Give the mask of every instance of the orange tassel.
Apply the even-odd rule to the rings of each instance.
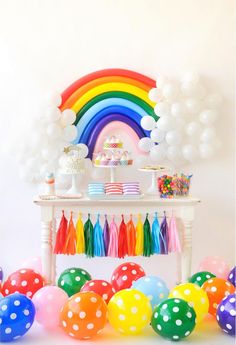
[[[128,255],[131,256],[135,256],[136,238],[136,232],[134,224],[133,225],[132,215],[130,215],[130,219],[126,226],[127,235],[127,239]]]
[[[64,249],[64,254],[70,255],[74,255],[76,252],[76,230],[74,225],[72,216],[72,212],[71,211],[71,215],[69,223],[67,237]]]
[[[64,252],[64,247],[67,236],[67,230],[68,222],[64,214],[64,211],[62,211],[62,216],[59,227],[57,232],[55,244],[54,249],[54,254],[63,254]]]

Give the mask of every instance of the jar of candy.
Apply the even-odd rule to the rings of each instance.
[[[160,197],[163,198],[173,198],[174,194],[173,187],[173,178],[172,176],[164,175],[158,178],[158,188],[160,193]]]
[[[188,196],[189,194],[190,184],[192,175],[186,175],[182,173],[179,177],[177,174],[174,175],[172,180],[173,184],[173,188],[174,196],[179,197]]]

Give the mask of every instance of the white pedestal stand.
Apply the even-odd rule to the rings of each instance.
[[[65,193],[69,196],[70,195],[76,196],[77,198],[81,198],[82,196],[82,195],[79,190],[78,188],[77,181],[77,176],[80,174],[71,174],[72,178],[72,184],[71,188]]]
[[[167,173],[167,170],[158,170],[148,169],[140,168],[139,171],[152,173],[152,179],[150,187],[147,190],[145,194],[152,195],[160,196],[159,195],[159,194],[157,178],[160,175],[162,175]]]

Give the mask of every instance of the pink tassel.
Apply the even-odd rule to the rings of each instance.
[[[172,216],[170,219],[169,224],[169,233],[168,250],[170,252],[181,252],[181,248],[179,236],[176,222],[176,218]]]
[[[118,257],[118,236],[119,234],[118,227],[114,220],[114,215],[110,224],[110,237],[108,251],[108,256],[113,257]]]

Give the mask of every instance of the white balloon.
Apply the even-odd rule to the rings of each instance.
[[[217,94],[210,94],[206,99],[206,103],[209,108],[215,108],[219,107],[222,103],[223,99],[222,99],[221,95]]]
[[[174,128],[175,128],[176,123],[175,118],[174,118],[171,116],[163,116],[157,121],[156,126],[157,128],[163,131],[168,131]]]
[[[195,121],[193,121],[189,123],[186,126],[185,131],[186,129],[186,134],[190,137],[199,137],[199,136],[201,132],[201,127],[199,123]]]
[[[200,139],[202,142],[206,143],[213,142],[211,141],[215,140],[216,136],[215,129],[212,127],[209,127],[205,128],[202,132]]]
[[[182,146],[182,151],[183,157],[187,160],[191,162],[194,162],[198,156],[198,153],[196,147],[190,144],[189,144]]]
[[[161,101],[162,97],[162,95],[160,89],[154,88],[153,88],[149,91],[148,95],[149,99],[153,102],[157,102]]]
[[[141,138],[138,144],[138,146],[140,150],[145,152],[149,152],[154,145],[155,145],[153,141],[149,138],[147,137],[143,137],[145,138]]]
[[[159,129],[156,128],[152,130],[150,136],[150,137],[152,141],[157,143],[162,142],[165,138],[165,132]]]
[[[62,113],[61,124],[64,126],[71,125],[75,122],[76,118],[76,113],[71,109],[65,109]]]
[[[143,116],[141,120],[141,127],[146,130],[151,130],[155,128],[156,123],[155,119],[151,116],[146,115],[148,116]]]
[[[155,105],[154,110],[155,114],[160,117],[162,116],[169,115],[170,113],[170,107],[169,103],[162,101],[164,102],[160,102]]]
[[[70,125],[66,126],[63,130],[63,139],[69,142],[73,141],[76,138],[77,134],[77,127],[73,125]]]
[[[30,137],[28,139],[29,149],[32,151],[39,148],[42,144],[43,140],[41,139],[44,139],[38,131],[37,133],[37,127],[35,128],[33,133],[31,133]]]
[[[171,114],[172,116],[177,117],[183,116],[186,112],[186,108],[184,104],[180,102],[176,102],[172,104],[171,109]]]
[[[150,152],[150,156],[151,160],[152,161],[158,164],[162,162],[166,156],[166,149],[165,145],[159,144],[160,145],[155,145],[155,146],[151,148]]]
[[[56,147],[47,147],[49,148],[44,148],[41,150],[41,154],[42,158],[46,161],[54,160],[54,159],[58,158],[58,157],[60,154],[60,152],[58,148]]]
[[[61,127],[57,124],[56,123],[52,123],[47,126],[46,132],[48,136],[49,137],[53,139],[56,139],[60,137],[62,133],[62,131]]]
[[[170,145],[176,145],[180,144],[182,140],[182,136],[180,132],[177,130],[170,130],[172,131],[168,131],[165,138],[167,143]]]
[[[176,165],[179,166],[182,164],[183,164],[184,161],[181,149],[177,146],[169,146],[167,150],[167,156],[168,160],[169,160]]]
[[[202,123],[206,125],[210,125],[214,123],[218,115],[218,114],[217,110],[213,109],[206,109],[208,110],[204,110],[200,113],[199,118]]]
[[[181,80],[183,83],[186,82],[194,84],[197,84],[198,83],[200,78],[199,79],[199,74],[195,71],[188,71],[184,73],[181,79]]]
[[[163,87],[162,93],[164,97],[168,100],[172,101],[173,100],[177,97],[178,93],[178,89],[176,85],[172,83],[167,83],[169,84],[165,84]]]
[[[166,76],[162,75],[158,75],[156,79],[156,87],[162,89],[164,85],[168,82],[168,78]]]
[[[190,99],[187,99],[185,103],[187,110],[190,114],[195,114],[199,112],[201,106],[200,102],[196,99],[192,98],[188,98]]]
[[[184,96],[189,97],[195,96],[197,88],[197,85],[191,82],[183,82],[181,85],[181,91]]]
[[[50,107],[46,109],[45,117],[48,123],[49,122],[56,122],[60,119],[61,115],[61,112],[59,108],[55,106],[54,107]]]
[[[176,117],[175,120],[175,129],[178,129],[176,130],[182,131],[185,127],[186,123],[185,119],[184,119],[181,117]]]
[[[199,145],[199,149],[200,157],[204,159],[207,159],[213,156],[214,152],[214,150],[213,146],[206,143],[204,143]]]
[[[216,137],[214,141],[212,143],[213,147],[217,150],[221,148],[222,146],[222,142]]]
[[[82,143],[81,143],[76,146],[80,149],[79,153],[79,157],[82,158],[86,158],[89,152],[89,150],[87,146],[88,145],[86,145]]]
[[[24,166],[19,170],[19,173],[20,179],[24,181],[25,182],[27,182],[32,183],[34,179],[34,176],[31,169],[28,168]]]

